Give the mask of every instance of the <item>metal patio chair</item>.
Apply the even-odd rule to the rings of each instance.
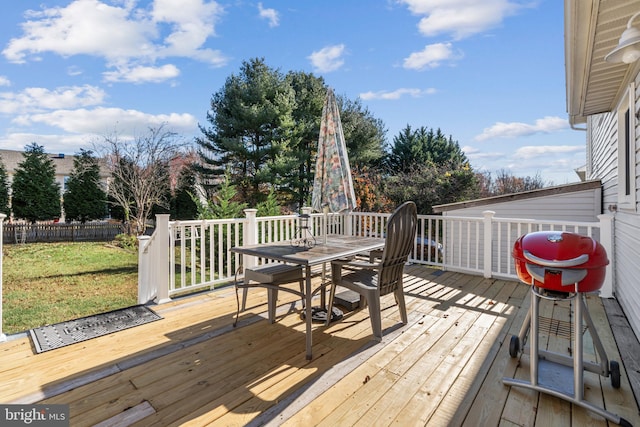
[[[369,262],[361,260],[341,260],[332,262],[332,284],[329,299],[328,313],[332,311],[336,287],[343,287],[356,292],[360,294],[360,301],[368,306],[374,338],[378,341],[382,340],[380,297],[393,292],[401,315],[403,325],[408,322],[403,290],[403,269],[414,244],[417,226],[417,212],[415,203],[410,201],[404,203],[396,209],[387,222],[385,246],[379,259],[370,258]]]
[[[234,326],[236,326],[239,316],[240,311],[244,311],[246,307],[247,293],[248,288],[262,287],[268,289],[268,315],[270,323],[274,323],[277,303],[278,290],[281,289],[297,295],[301,297],[304,309],[304,279],[301,266],[281,263],[273,263],[244,269],[244,278],[243,282],[235,281],[237,308]],[[280,286],[293,282],[299,282],[300,291],[298,292],[292,289],[284,288]],[[239,289],[243,289],[242,305],[241,306],[238,293]]]

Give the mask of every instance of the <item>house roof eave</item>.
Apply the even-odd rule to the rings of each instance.
[[[603,58],[615,47],[631,16],[640,10],[640,0],[630,0],[623,2],[616,2],[600,0],[565,0],[565,60],[566,100],[569,123],[573,125],[585,123],[587,116],[614,111],[625,92],[627,85],[640,69],[640,61],[630,65],[622,63],[606,63]]]
[[[440,213],[455,210],[483,206],[487,206],[492,204],[509,202],[539,197],[562,194],[593,189],[600,189],[602,184],[600,180],[591,180],[589,181],[562,185],[516,193],[471,200],[462,202],[453,203],[438,205],[432,207],[434,213]]]

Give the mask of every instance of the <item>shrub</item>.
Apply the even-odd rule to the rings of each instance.
[[[138,241],[136,236],[123,233],[115,236],[114,244],[119,247],[126,249],[133,250],[137,250],[138,245]]]

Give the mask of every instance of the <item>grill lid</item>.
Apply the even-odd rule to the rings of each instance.
[[[547,267],[562,268],[579,268],[583,269],[600,268],[608,265],[609,261],[604,248],[600,243],[589,237],[567,232],[549,231],[541,231],[527,234],[518,239],[514,245],[513,252],[513,257],[518,260]]]
[[[527,234],[521,237],[515,242],[512,254],[514,258],[517,275],[523,282],[551,290],[562,292],[574,291],[579,292],[590,292],[598,290],[603,284],[606,273],[606,266],[609,262],[604,247],[599,243],[589,237],[573,233],[553,231],[542,231]]]

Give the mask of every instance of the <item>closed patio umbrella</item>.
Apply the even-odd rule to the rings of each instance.
[[[323,235],[326,240],[326,214],[330,212],[335,214],[354,210],[356,206],[356,200],[344,136],[338,107],[333,90],[329,87],[325,100],[322,113],[312,195],[312,207],[314,211],[325,213]],[[313,310],[313,320],[324,322],[327,315],[324,305],[324,291],[322,297],[322,308]],[[332,314],[332,320],[340,318],[343,313],[334,307]],[[324,283],[324,264],[322,278]]]
[[[337,104],[333,90],[329,88],[324,102],[319,135],[317,156],[312,195],[312,207],[315,211],[336,213],[352,211],[356,206],[356,200],[343,131]]]

